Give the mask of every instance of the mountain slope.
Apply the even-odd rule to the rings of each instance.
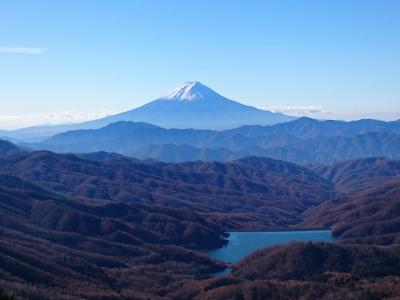
[[[4,140],[0,140],[0,156],[4,156],[16,154],[20,154],[24,153],[24,150],[23,150],[14,144],[8,141]]]
[[[150,159],[165,162],[171,162],[178,163],[176,162],[199,161],[199,160],[206,161],[224,161],[231,160],[239,157],[234,152],[220,148],[211,149],[209,148],[197,148],[192,146],[186,145],[182,145],[164,144],[160,145],[155,144],[157,145],[145,146],[137,149],[127,154],[128,156],[143,160]]]
[[[373,186],[355,193],[351,193],[335,201],[324,203],[318,207],[309,209],[304,215],[302,225],[311,227],[318,226],[332,227],[334,235],[339,238],[341,242],[348,243],[358,243],[387,245],[392,244],[400,244],[400,174],[389,179],[377,186]]]
[[[303,215],[303,226],[325,226],[333,228],[333,234],[337,236],[341,242],[350,243],[392,244],[400,244],[400,161],[390,160],[386,158],[376,157],[342,162],[335,165],[323,167],[313,167],[313,170],[334,183],[338,195],[337,199],[324,203],[317,207],[308,209]]]
[[[167,205],[171,207],[189,208],[215,219],[219,219],[226,228],[259,228],[283,226],[299,221],[297,217],[299,213],[312,206],[334,198],[333,187],[330,182],[316,175],[307,169],[293,164],[264,158],[250,158],[223,163],[215,162],[201,162],[177,164],[147,164],[128,159],[97,161],[88,161],[73,155],[61,155],[43,151],[32,153],[11,159],[0,159],[0,171],[23,178],[58,193],[85,201],[105,201]]]
[[[300,164],[331,164],[346,160],[361,158],[382,156],[394,159],[400,159],[400,134],[377,132],[369,132],[371,133],[362,134],[351,137],[318,137],[307,139],[289,139],[286,144],[278,147],[266,148],[262,155],[293,162]]]
[[[102,151],[113,152],[125,154],[142,147],[157,144],[198,145],[202,143],[210,137],[214,136],[218,132],[207,130],[179,129],[167,129],[146,123],[140,123],[126,122],[120,121],[99,129],[83,130],[71,131],[57,135],[49,139],[44,141],[42,145],[37,145],[37,147],[59,152],[73,152],[78,153]]]
[[[400,292],[400,255],[397,248],[349,245],[338,245],[327,243],[290,243],[256,251],[245,258],[240,262],[233,266],[231,275],[218,276],[205,280],[190,283],[175,294],[175,299],[212,300],[241,299],[245,300],[292,299],[397,299]]]
[[[87,123],[97,127],[120,121],[124,121],[145,122],[168,128],[218,129],[218,130],[238,127],[244,125],[268,125],[287,121],[295,118],[276,113],[262,110],[233,101],[222,96],[212,90],[199,82],[188,82],[183,84],[165,96],[155,100],[145,105],[133,110]]]
[[[311,281],[318,280],[318,276],[330,276],[326,273],[349,273],[359,278],[374,278],[387,275],[400,276],[400,254],[393,249],[381,249],[377,247],[348,246],[338,245],[328,243],[316,242],[318,243],[291,243],[284,245],[280,245],[257,251],[248,256],[234,267],[233,274],[242,278],[253,280],[257,279],[260,280],[272,279],[285,280],[307,280]],[[383,261],[387,261],[386,265]]]
[[[317,124],[324,123],[319,121],[303,119],[268,127],[248,126],[226,131],[183,129],[167,129],[145,123],[120,122],[114,123],[100,129],[71,131],[57,135],[44,141],[43,144],[31,145],[37,149],[45,149],[58,152],[95,152],[100,151],[115,152],[126,155],[134,155],[138,153],[139,157],[145,159],[163,159],[162,151],[166,148],[172,153],[165,159],[175,162],[185,160],[209,159],[207,154],[202,156],[198,153],[208,153],[211,160],[217,159],[222,161],[245,156],[258,156],[269,157],[301,164],[330,164],[344,160],[378,156],[385,156],[392,159],[400,159],[400,134],[393,130],[387,133],[385,127],[379,132],[370,132],[348,136],[316,136],[304,133],[308,138],[302,137],[303,130],[297,131],[293,128],[293,135],[287,134],[287,130],[281,131],[281,127],[300,128],[307,127],[307,123]],[[361,126],[362,130],[353,133],[364,132],[365,128]],[[387,127],[396,127],[397,122]],[[212,155],[210,150],[217,150]],[[155,147],[159,148],[154,152]]]
[[[400,121],[385,121],[370,119],[364,119],[346,122],[347,121],[329,120],[318,120],[306,117],[302,117],[295,120],[271,126],[242,126],[241,128],[233,129],[233,131],[247,137],[258,137],[268,135],[272,133],[277,134],[284,134],[306,139],[318,137],[350,137],[367,133],[372,132],[400,133]]]
[[[223,269],[220,264],[210,261],[206,256],[181,247],[200,248],[221,246],[224,242],[222,238],[223,232],[216,224],[187,209],[177,209],[164,207],[122,203],[89,205],[80,203],[49,192],[29,182],[8,175],[0,174],[0,285],[25,299],[99,299],[106,295],[110,299],[124,298],[159,299],[157,295],[168,285],[186,278],[192,278],[196,275]]]
[[[373,157],[369,158],[359,159],[340,162],[340,163],[328,166],[317,166],[311,167],[311,170],[335,184],[335,188],[341,193],[351,193],[367,189],[371,187],[378,186],[398,175],[400,175],[400,161],[396,160],[392,160],[382,157]]]

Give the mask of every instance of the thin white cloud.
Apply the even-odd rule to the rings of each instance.
[[[396,111],[390,112],[365,112],[357,110],[346,111],[344,110],[337,110],[327,109],[323,107],[316,105],[307,105],[305,106],[276,106],[264,107],[262,108],[270,111],[282,113],[288,115],[299,117],[309,117],[319,119],[333,119],[350,121],[351,120],[357,120],[367,118],[379,119],[388,121],[400,119],[400,112]]]
[[[39,114],[17,115],[0,115],[0,129],[12,129],[30,126],[40,125],[47,124],[55,124],[76,123],[85,121],[92,120],[104,117],[114,114],[115,113],[111,111],[99,112],[91,112],[66,111],[62,112],[54,112]]]
[[[315,114],[325,114],[334,113],[334,111],[325,109],[323,107],[315,105],[309,105],[305,106],[278,106],[266,107],[265,109],[269,110],[273,112],[277,112],[286,114],[291,115],[299,116],[303,116]]]
[[[47,50],[46,48],[34,47],[0,47],[0,53],[15,54],[40,54],[46,52]]]

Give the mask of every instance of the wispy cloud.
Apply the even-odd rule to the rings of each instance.
[[[92,120],[115,114],[111,111],[99,112],[90,112],[66,111],[61,112],[54,112],[39,114],[15,115],[0,115],[0,129],[12,129],[30,126],[40,125],[47,124],[56,124],[75,123],[85,121]]]
[[[323,107],[316,105],[308,105],[304,106],[276,106],[264,107],[262,108],[270,111],[282,113],[288,115],[300,117],[303,116],[320,119],[328,119],[353,120],[357,120],[365,118],[371,118],[385,120],[397,120],[400,116],[400,112],[396,111],[390,112],[366,112],[353,109],[349,111],[343,110],[337,110],[327,109]]]
[[[47,50],[46,48],[34,47],[0,47],[0,53],[17,54],[40,54],[46,52]]]
[[[267,109],[274,112],[278,112],[290,115],[294,115],[299,116],[317,114],[325,114],[334,113],[334,111],[325,109],[323,107],[315,105],[309,105],[305,106],[280,106],[264,107]]]

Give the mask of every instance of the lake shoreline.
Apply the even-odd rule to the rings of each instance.
[[[330,231],[332,230],[331,227],[321,227],[319,228],[276,228],[256,229],[226,229],[226,232],[273,232],[289,232],[318,231]]]
[[[234,264],[246,256],[257,250],[272,247],[276,245],[294,242],[335,242],[335,240],[330,229],[322,229],[320,228],[312,230],[308,227],[307,230],[292,229],[286,228],[286,230],[272,230],[264,231],[256,230],[250,231],[229,231],[229,236],[227,244],[220,248],[210,250],[206,252],[209,258],[224,262],[228,264]]]

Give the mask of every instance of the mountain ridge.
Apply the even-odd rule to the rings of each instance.
[[[327,121],[320,121],[308,118],[300,118],[295,120],[270,126],[244,126],[223,131],[194,129],[169,129],[145,123],[137,123],[122,121],[110,124],[98,129],[71,131],[57,135],[39,144],[25,145],[37,150],[45,149],[57,152],[96,152],[100,151],[115,152],[128,156],[138,154],[139,159],[151,159],[174,162],[178,162],[202,159],[207,160],[226,160],[248,156],[258,156],[269,157],[301,164],[330,164],[344,160],[368,157],[383,156],[394,159],[400,158],[400,123],[371,120],[362,120],[355,122]]]
[[[52,191],[81,201],[110,202],[122,202],[158,205],[191,209],[208,216],[212,219],[217,218],[228,227],[239,229],[246,227],[274,227],[295,222],[297,213],[328,199],[332,199],[334,195],[333,187],[331,183],[306,168],[289,163],[266,158],[247,158],[224,163],[202,161],[178,164],[156,163],[151,164],[117,157],[109,160],[86,160],[72,154],[58,154],[46,151],[40,151],[0,159],[0,171],[27,180]],[[301,194],[296,190],[302,185]]]

